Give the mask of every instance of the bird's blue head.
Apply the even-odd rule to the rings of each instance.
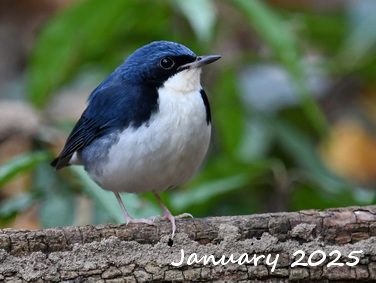
[[[128,80],[134,83],[136,82],[156,87],[162,86],[165,81],[179,72],[189,69],[198,68],[220,59],[219,55],[198,56],[188,48],[178,43],[166,41],[155,41],[140,48],[130,55],[122,65],[117,69],[123,73],[124,79]]]

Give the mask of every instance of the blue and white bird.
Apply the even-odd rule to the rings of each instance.
[[[158,194],[168,189],[185,183],[198,169],[208,149],[211,132],[211,115],[208,99],[200,83],[201,67],[218,60],[221,56],[217,55],[196,56],[190,49],[178,43],[165,41],[155,41],[138,49],[131,55],[90,94],[88,101],[88,105],[69,136],[61,153],[51,164],[56,170],[71,164],[82,165],[94,181],[103,189],[114,192],[123,212],[126,223],[145,223],[153,225],[155,220],[170,220],[172,227],[172,239],[176,231],[175,218],[192,217],[188,212],[174,217],[163,203]],[[134,219],[128,213],[121,199],[120,192],[137,193],[152,192],[163,209],[163,215],[143,219]]]

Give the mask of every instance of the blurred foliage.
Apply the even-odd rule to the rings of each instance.
[[[41,30],[30,55],[27,73],[29,103],[43,111],[59,89],[73,87],[75,81],[84,76],[91,77],[89,70],[97,70],[90,82],[94,90],[98,75],[108,74],[137,48],[154,40],[168,40],[180,42],[199,54],[222,53],[223,59],[204,70],[203,83],[210,98],[213,116],[213,139],[206,161],[197,177],[181,189],[166,192],[161,196],[173,213],[190,212],[197,217],[215,215],[248,214],[267,211],[291,210],[372,204],[376,202],[374,182],[369,190],[334,173],[322,161],[319,148],[330,142],[330,127],[318,102],[329,88],[331,81],[353,76],[370,85],[376,81],[375,23],[376,17],[368,5],[375,6],[369,1],[350,1],[334,12],[311,9],[291,10],[271,6],[263,1],[234,0],[230,1],[159,1],[88,0],[76,2],[52,17]],[[8,183],[21,173],[30,172],[32,181],[29,189],[19,195],[1,200],[0,213],[0,225],[4,226],[30,206],[37,205],[39,209],[39,221],[43,227],[76,224],[83,194],[91,198],[89,222],[98,223],[109,221],[123,222],[121,211],[112,193],[100,189],[88,176],[81,167],[72,166],[56,173],[49,165],[53,141],[40,134],[32,151],[9,161],[0,168],[0,186]],[[123,199],[130,214],[136,217],[147,217],[161,212],[151,194],[139,195],[127,194]],[[49,125],[51,132],[61,131],[67,137],[66,123],[60,121]]]

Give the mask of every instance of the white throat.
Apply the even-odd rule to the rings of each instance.
[[[163,87],[167,90],[169,90],[175,92],[187,93],[202,89],[201,88],[200,81],[201,68],[194,68],[192,69],[188,69],[180,72],[171,77],[164,83]]]

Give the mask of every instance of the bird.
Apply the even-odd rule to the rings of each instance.
[[[153,226],[155,220],[170,220],[172,229],[171,239],[173,239],[176,231],[175,219],[193,216],[187,212],[174,217],[158,195],[167,189],[174,188],[187,182],[198,169],[208,150],[211,133],[211,112],[208,98],[200,82],[201,68],[220,59],[222,55],[210,55],[198,56],[184,45],[169,41],[153,41],[135,51],[88,96],[87,107],[69,135],[63,149],[57,158],[50,164],[57,170],[70,165],[82,165],[92,179],[103,189],[114,193],[123,213],[126,223],[145,223]],[[163,214],[147,218],[132,218],[128,213],[120,196],[121,192],[134,193],[138,194],[152,192],[163,210]]]

